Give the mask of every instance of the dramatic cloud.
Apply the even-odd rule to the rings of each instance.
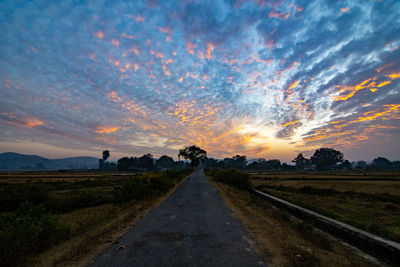
[[[239,153],[254,157],[292,159],[300,151],[309,151],[322,146],[331,146],[343,150],[350,159],[370,159],[379,155],[399,159],[400,120],[400,2],[395,0],[373,1],[260,1],[206,1],[202,0],[172,1],[91,1],[4,1],[0,3],[0,24],[2,31],[0,42],[0,115],[5,116],[0,122],[0,142],[6,151],[6,144],[37,144],[39,154],[45,155],[49,146],[74,149],[90,153],[107,148],[117,155],[152,153],[158,156],[165,153],[175,157],[179,148],[193,144],[203,147],[214,157],[224,157]],[[40,127],[83,138],[79,139],[40,131]],[[11,120],[26,122],[17,124]]]

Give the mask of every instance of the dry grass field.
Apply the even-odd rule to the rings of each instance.
[[[354,250],[344,245],[336,240],[287,214],[287,213],[276,208],[269,202],[245,190],[241,190],[221,182],[217,182],[210,178],[220,193],[226,204],[232,209],[234,213],[243,223],[256,242],[254,245],[258,252],[267,259],[269,266],[377,266],[379,265],[362,257]]]
[[[158,173],[140,173],[76,172],[32,172],[0,173],[0,265],[35,265],[42,266],[65,265],[79,265],[87,260],[89,255],[99,247],[114,239],[115,235],[119,233],[154,206],[191,171],[169,171]]]
[[[295,173],[270,173],[249,172],[253,186],[258,189],[301,206],[315,211],[369,232],[393,241],[400,242],[400,172],[349,172]]]

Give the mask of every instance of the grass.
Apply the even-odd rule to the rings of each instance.
[[[368,173],[366,180],[356,175],[357,180],[342,180],[332,181],[328,179],[337,176],[346,176],[346,173],[337,173],[325,174],[325,179],[313,179],[305,180],[301,177],[297,179],[292,178],[264,179],[259,179],[258,175],[252,176],[252,183],[258,189],[306,208],[310,209],[327,216],[349,224],[361,229],[382,237],[396,242],[400,242],[400,180],[397,181],[398,173],[386,173],[386,179],[395,178],[392,180],[386,180],[372,179],[377,177]]]
[[[105,236],[111,237],[115,232],[121,231],[123,225],[137,218],[149,209],[187,175],[191,171],[184,171],[178,172],[169,171],[158,173],[129,174],[117,175],[106,173],[84,173],[86,177],[81,177],[82,173],[68,173],[68,179],[59,177],[59,173],[53,172],[34,174],[30,176],[24,173],[25,182],[21,181],[21,173],[14,174],[19,183],[12,182],[6,184],[7,179],[12,179],[11,173],[6,174],[7,178],[0,177],[1,184],[0,191],[0,265],[23,265],[37,262],[41,265],[58,265],[73,258],[79,259],[85,256],[89,250],[93,250]],[[44,257],[37,256],[43,254],[48,255]],[[63,248],[58,251],[59,247]]]
[[[268,260],[269,266],[378,266],[373,263],[368,261],[352,250],[326,235],[318,231],[272,206],[270,203],[247,191],[238,189],[223,183],[212,181],[227,205],[232,209],[234,213],[243,223],[247,230],[252,236],[256,242],[255,246],[257,251]]]

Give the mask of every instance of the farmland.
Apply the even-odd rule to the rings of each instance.
[[[112,236],[121,231],[155,205],[178,183],[187,175],[189,171],[169,171],[157,173],[119,173],[97,172],[30,172],[0,173],[0,242],[1,260],[0,265],[31,264],[45,265],[64,264],[69,260],[83,258],[98,246],[102,242],[106,242]]]
[[[290,173],[256,172],[249,172],[253,186],[258,189],[301,206],[338,220],[349,224],[361,229],[393,241],[400,242],[400,172],[360,172],[354,171],[352,172],[294,172]]]

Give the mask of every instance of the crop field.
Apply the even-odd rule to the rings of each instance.
[[[308,173],[304,172],[300,173],[271,173],[249,172],[253,186],[260,190],[293,203],[354,226],[361,229],[393,241],[400,242],[400,172],[334,172]]]
[[[30,172],[0,173],[0,265],[15,265],[26,264],[31,265],[40,258],[45,259],[45,263],[39,260],[36,264],[43,265],[65,264],[65,260],[76,258],[86,255],[90,249],[95,247],[104,236],[121,230],[121,227],[141,214],[148,209],[187,175],[188,171],[168,171],[157,173],[122,173],[94,172]],[[50,252],[47,256],[46,252],[61,246],[63,253]],[[53,255],[57,255],[54,259],[49,260]]]

